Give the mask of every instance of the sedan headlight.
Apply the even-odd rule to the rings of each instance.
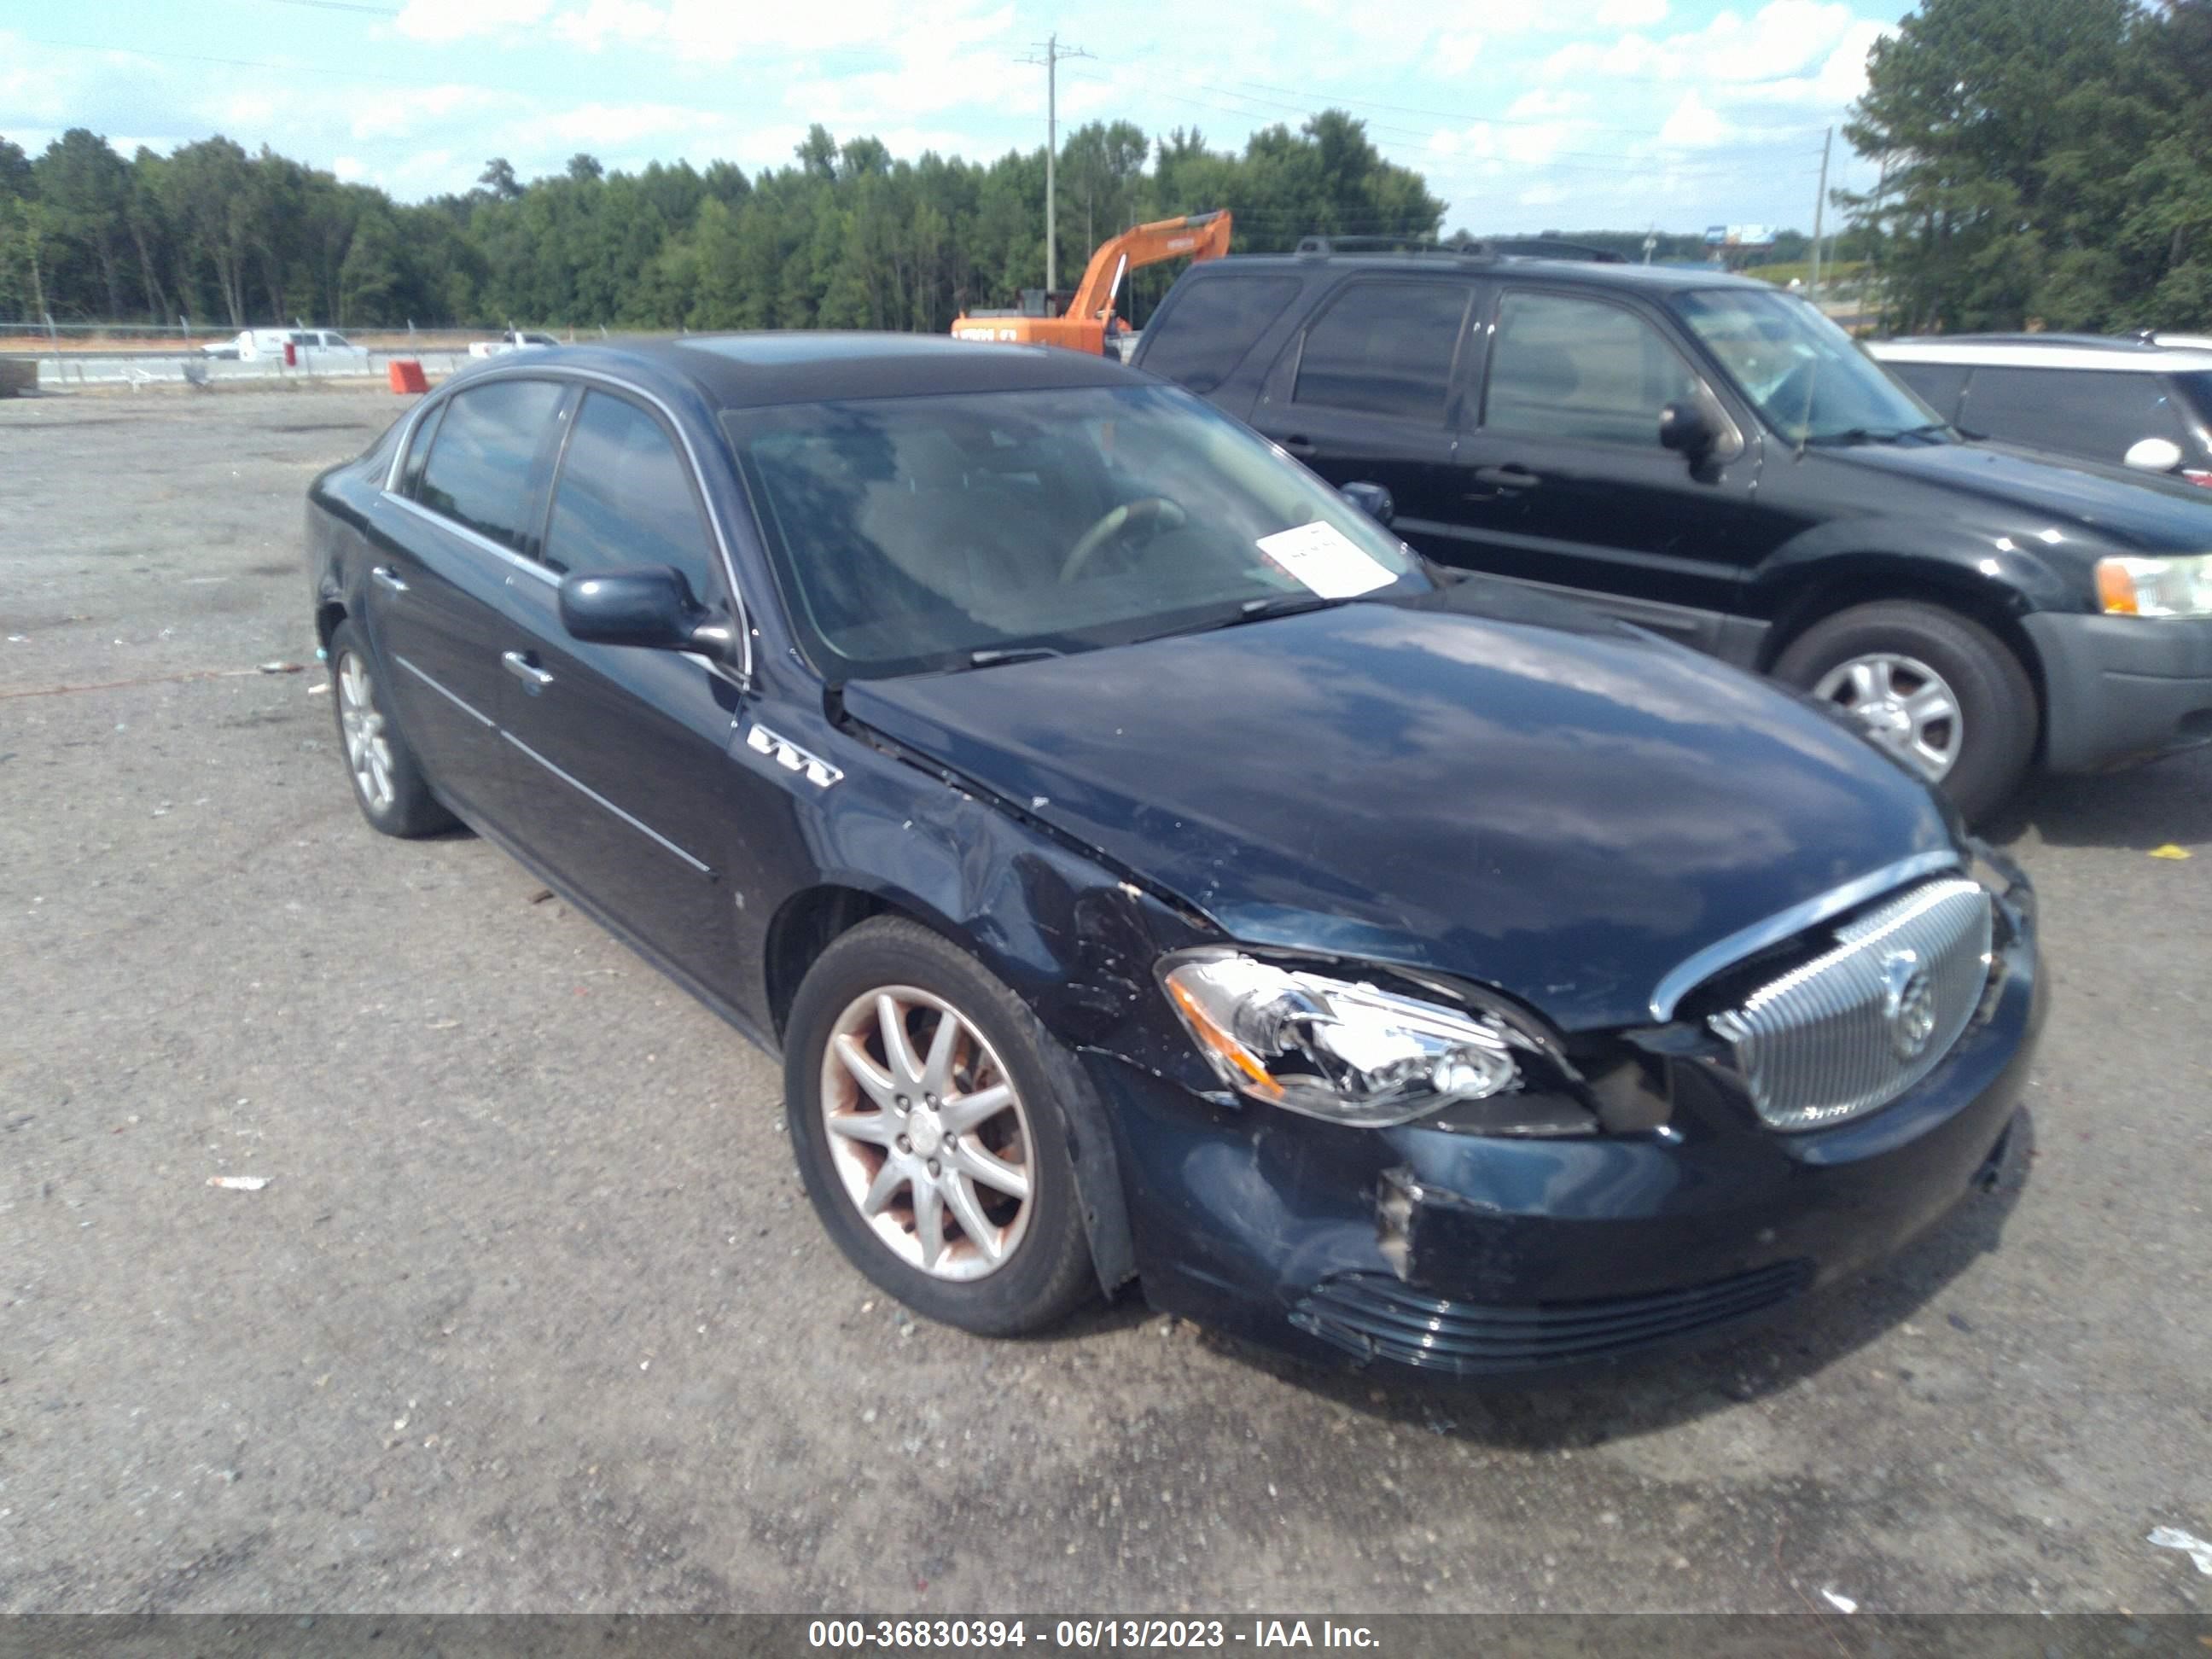
[[[1401,1124],[1452,1106],[1518,1091],[1524,1078],[1516,1051],[1534,1051],[1529,1040],[1501,1022],[1324,975],[1279,967],[1234,951],[1208,950],[1169,957],[1161,964],[1161,981],[1172,1005],[1224,1082],[1248,1097],[1340,1124],[1376,1127]],[[1522,1133],[1570,1133],[1588,1124],[1559,1125],[1548,1109]]]
[[[2105,613],[2156,617],[2200,617],[2212,615],[2212,553],[2175,556],[2112,556],[2100,559],[2096,565],[2097,590]]]

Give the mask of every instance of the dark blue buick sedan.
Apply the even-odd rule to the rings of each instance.
[[[457,377],[311,491],[307,563],[352,787],[372,827],[404,836],[465,823],[500,844],[784,1063],[790,1138],[823,1225],[860,1271],[921,1312],[980,1334],[1030,1332],[1135,1280],[1152,1304],[1300,1353],[1496,1379],[1607,1361],[1737,1324],[1882,1254],[1941,1215],[2001,1153],[2040,1015],[2031,895],[2018,872],[1964,835],[1927,787],[1814,706],[1616,623],[1425,564],[1391,534],[1380,488],[1336,493],[1253,433],[1176,388],[1076,353],[826,333],[538,352]]]

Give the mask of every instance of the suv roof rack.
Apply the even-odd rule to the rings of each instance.
[[[1294,251],[1300,257],[1321,258],[1340,252],[1391,252],[1486,262],[1504,257],[1538,258],[1605,263],[1626,263],[1625,256],[1615,252],[1558,239],[1540,237],[1480,240],[1463,236],[1448,240],[1408,235],[1328,236],[1315,234],[1301,238]]]
[[[1493,258],[1488,244],[1470,239],[1444,242],[1433,237],[1413,235],[1379,235],[1331,236],[1311,234],[1299,239],[1294,252],[1301,257],[1322,257],[1339,252],[1389,252],[1480,259]]]

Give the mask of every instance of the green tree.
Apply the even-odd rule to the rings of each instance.
[[[2157,320],[2195,320],[2193,275],[2162,288],[2201,244],[2209,203],[2204,184],[2208,57],[2204,0],[2179,0],[2154,13],[2129,0],[1928,0],[1870,55],[1868,88],[1844,131],[1856,149],[1885,165],[1881,190],[1839,198],[1877,240],[1892,324],[1905,328],[2111,327],[2154,317],[2162,291],[2179,306]]]

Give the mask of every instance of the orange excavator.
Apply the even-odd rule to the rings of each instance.
[[[1233,216],[1225,209],[1139,225],[1103,242],[1092,256],[1078,288],[1072,292],[1024,289],[1022,307],[1013,310],[981,310],[956,318],[951,331],[956,338],[1004,343],[1048,344],[1101,356],[1114,351],[1109,341],[1125,327],[1113,310],[1124,277],[1130,270],[1187,256],[1195,262],[1222,257],[1230,248]]]

